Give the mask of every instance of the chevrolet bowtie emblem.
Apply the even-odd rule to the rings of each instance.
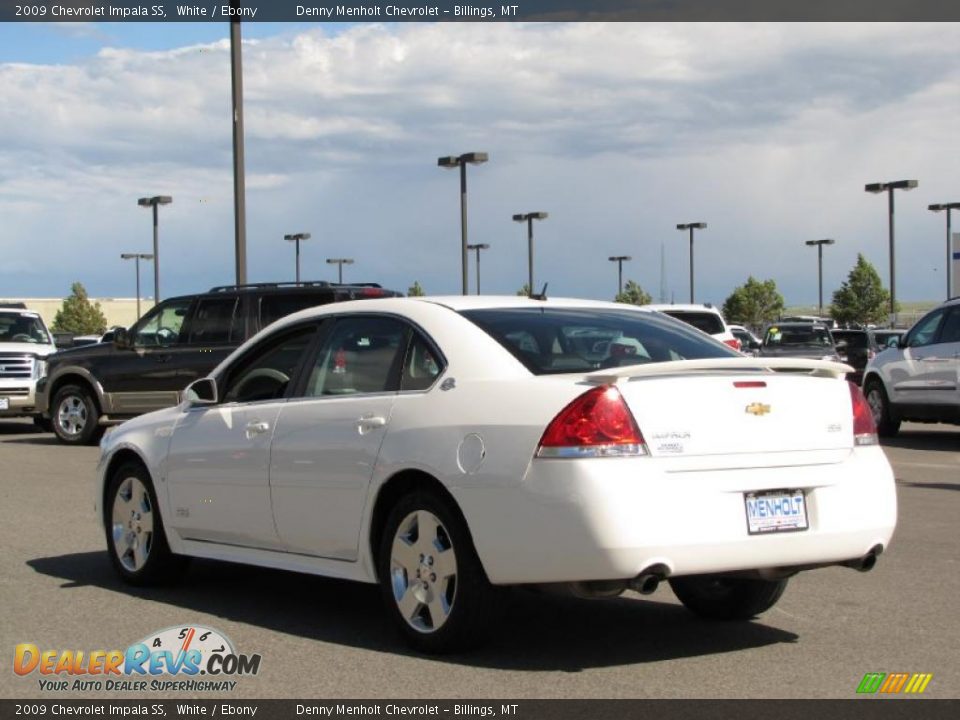
[[[771,406],[763,403],[755,402],[757,403],[752,403],[745,408],[745,412],[751,414],[758,416],[762,416],[771,412]]]

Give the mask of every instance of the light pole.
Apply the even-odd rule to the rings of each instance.
[[[960,202],[954,202],[943,204],[932,204],[928,206],[928,209],[935,212],[946,211],[946,251],[947,299],[953,297],[952,280],[952,265],[951,261],[952,257],[951,240],[951,210],[960,209]]]
[[[890,323],[895,325],[896,315],[895,259],[894,244],[894,189],[910,190],[918,186],[918,180],[902,180],[892,182],[867,184],[864,188],[866,192],[877,194],[885,191],[888,192],[888,220],[889,242],[890,288]]]
[[[460,173],[461,236],[462,289],[462,295],[468,295],[468,273],[467,264],[468,260],[467,237],[467,197],[466,164],[478,165],[487,162],[489,158],[488,154],[484,152],[472,152],[454,156],[439,157],[437,162],[439,167],[450,169],[459,167]]]
[[[622,268],[623,262],[632,260],[632,256],[612,256],[608,258],[609,261],[618,263],[618,297],[623,291]]]
[[[243,83],[242,60],[241,25],[240,20],[232,20],[230,24],[232,123],[234,186],[235,261],[235,281],[238,286],[247,283],[245,200],[245,171],[243,101]],[[230,6],[236,7],[236,0],[231,0]]]
[[[822,251],[824,245],[831,245],[835,243],[835,239],[821,239],[819,240],[813,240],[805,241],[806,246],[816,246],[818,250],[818,316],[823,318],[823,294],[822,271]]]
[[[689,275],[690,297],[690,303],[694,304],[694,229],[705,229],[708,225],[704,222],[693,222],[695,223],[677,224],[676,228],[681,231],[685,230],[689,230]]]
[[[476,289],[477,295],[480,295],[480,251],[483,250],[489,249],[490,245],[483,243],[478,244],[471,244],[467,246],[467,250],[474,250],[476,255]]]
[[[294,242],[296,247],[295,259],[296,267],[296,283],[300,284],[300,242],[310,239],[311,235],[310,233],[298,233],[294,234],[288,234],[284,235],[284,240]]]
[[[138,199],[138,205],[142,207],[151,207],[153,220],[153,244],[154,278],[154,303],[156,304],[160,302],[159,279],[159,260],[158,237],[158,206],[172,203],[172,197],[168,196],[154,196],[152,197],[144,197]]]
[[[146,260],[154,260],[154,254],[138,253],[121,253],[120,257],[124,260],[135,259],[136,285],[136,296],[137,318],[141,318],[141,306],[140,301],[141,297],[139,264],[141,259]]]
[[[532,229],[534,220],[543,220],[548,217],[548,213],[544,212],[531,212],[524,214],[513,214],[512,219],[517,222],[526,222],[528,231],[527,233],[528,241],[528,296],[532,297],[534,293],[533,276],[533,231]]]
[[[354,263],[353,258],[329,258],[325,260],[327,264],[338,264],[338,284],[343,284],[343,272],[342,268],[344,264],[350,265]]]

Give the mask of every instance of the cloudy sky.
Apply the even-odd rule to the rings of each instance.
[[[482,261],[483,291],[513,293],[526,281],[526,228],[510,221],[513,213],[545,210],[551,217],[535,226],[537,287],[548,281],[550,295],[608,298],[616,291],[616,267],[607,256],[633,255],[623,270],[656,297],[660,294],[661,247],[666,261],[665,296],[687,301],[687,238],[674,227],[679,222],[707,221],[696,243],[697,300],[719,303],[750,275],[774,279],[790,304],[816,303],[816,252],[803,241],[832,236],[838,243],[825,251],[825,293],[839,286],[861,251],[888,278],[886,199],[862,191],[867,182],[917,178],[919,189],[897,195],[897,287],[900,300],[939,300],[945,292],[944,216],[927,211],[927,204],[960,200],[956,129],[960,116],[960,60],[957,25],[893,24],[370,24],[350,25],[252,24],[244,28],[249,280],[292,280],[294,255],[284,233],[311,232],[302,252],[304,278],[336,279],[326,257],[354,257],[345,279],[377,282],[404,291],[416,279],[432,294],[460,290],[458,175],[435,167],[437,156],[486,150],[491,162],[469,170],[470,241],[491,244]],[[151,250],[150,216],[135,204],[141,195],[170,194],[175,203],[161,210],[161,289],[164,297],[233,281],[232,181],[228,26],[224,24],[0,24],[0,296],[61,297],[79,279],[95,297],[133,296],[133,270],[118,253]]]

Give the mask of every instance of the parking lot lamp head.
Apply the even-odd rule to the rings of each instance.
[[[691,223],[676,224],[676,229],[689,232],[689,268],[690,304],[694,303],[694,230],[699,229],[704,229],[708,226],[706,222],[695,222]]]
[[[534,292],[533,273],[534,256],[533,249],[533,220],[545,220],[548,216],[547,212],[538,211],[521,214],[514,214],[512,217],[513,221],[527,223],[528,253],[528,295],[532,296]]]
[[[326,264],[334,264],[338,265],[338,284],[343,284],[343,265],[345,264],[349,265],[354,263],[353,258],[326,258]]]
[[[489,158],[488,154],[484,152],[471,152],[455,156],[445,156],[438,158],[437,163],[439,167],[448,169],[459,168],[460,172],[461,239],[462,295],[468,294],[468,265],[467,198],[466,164],[478,165],[487,162]]]
[[[632,256],[612,256],[608,258],[609,261],[618,263],[618,296],[623,293],[622,270],[622,266],[623,262],[632,260]]]
[[[149,197],[142,197],[138,199],[138,206],[146,208],[152,208],[153,230],[153,249],[154,271],[154,304],[159,303],[160,299],[159,282],[159,258],[158,235],[158,207],[161,205],[167,205],[172,203],[172,196],[158,195]]]
[[[910,190],[918,187],[918,180],[898,180],[900,181],[870,183],[865,185],[864,190],[875,195],[886,191],[888,195],[888,219],[890,282],[890,319],[892,326],[896,321],[896,298],[895,265],[894,211],[894,190]]]
[[[140,301],[141,297],[140,284],[140,278],[139,263],[141,259],[146,260],[151,260],[155,258],[152,254],[142,253],[121,253],[120,257],[124,260],[135,259],[136,289],[136,311],[138,320],[141,316],[141,306]]]
[[[310,233],[297,233],[293,234],[288,234],[284,235],[284,240],[294,242],[296,247],[295,254],[295,280],[298,285],[300,282],[300,242],[310,239],[311,235]]]
[[[934,204],[928,205],[928,210],[935,212],[945,211],[946,215],[946,267],[947,299],[953,297],[952,278],[952,263],[954,259],[951,247],[951,210],[960,209],[960,202],[951,202],[953,203]],[[960,256],[955,260],[960,261]]]

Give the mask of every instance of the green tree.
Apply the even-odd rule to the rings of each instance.
[[[425,295],[424,290],[420,284],[419,281],[415,281],[408,289],[407,295],[410,297],[420,297]]]
[[[745,284],[736,288],[724,303],[722,309],[725,319],[730,323],[759,327],[766,323],[774,321],[782,314],[785,306],[784,299],[778,290],[774,280],[759,281],[751,275]]]
[[[644,305],[652,303],[652,297],[639,284],[632,280],[628,280],[625,285],[623,290],[614,298],[614,302],[637,305]]]
[[[91,303],[84,287],[81,282],[74,282],[71,288],[71,295],[64,300],[63,304],[56,314],[51,330],[58,332],[69,332],[76,335],[95,334],[101,334],[106,331],[107,321],[103,313],[99,302]]]
[[[833,300],[830,309],[831,316],[839,323],[879,324],[887,322],[890,299],[889,293],[883,286],[875,267],[865,259],[862,254],[858,254],[857,262],[840,288],[833,293]]]
[[[529,296],[530,292],[528,283],[524,283],[523,285],[516,293],[517,296]]]

